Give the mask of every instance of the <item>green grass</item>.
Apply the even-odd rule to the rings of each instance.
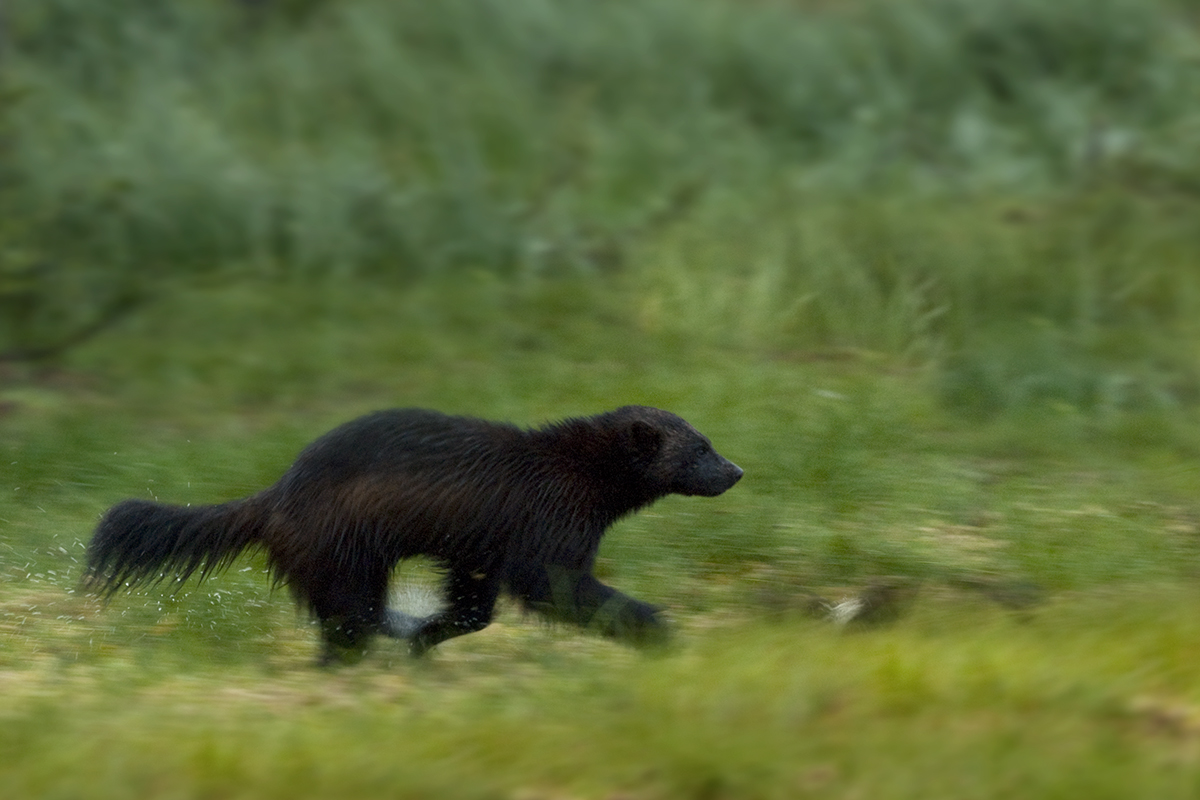
[[[8,15],[11,44],[0,102],[0,352],[52,343],[123,299],[174,292],[181,277],[219,281],[234,277],[297,282],[479,280],[478,302],[491,302],[489,280],[538,292],[548,278],[622,283],[620,319],[684,341],[780,351],[855,350],[941,367],[943,401],[980,416],[1044,401],[1091,408],[1172,406],[1200,396],[1191,342],[1200,310],[1194,263],[1197,172],[1193,156],[1196,30],[1185,4],[1136,0],[1071,0],[1052,4],[998,0],[854,0],[839,4],[665,0],[646,2],[315,2],[272,6],[254,19],[234,0],[182,0],[167,7],[143,1],[19,0]]]
[[[306,650],[285,633],[252,659],[188,660],[161,642],[130,653],[113,648],[78,662],[43,653],[30,654],[28,669],[6,672],[3,747],[8,757],[0,782],[11,797],[319,797],[342,791],[365,797],[699,797],[838,797],[861,791],[888,797],[1126,796],[1189,797],[1195,790],[1197,598],[1164,591],[1053,604],[1023,623],[979,606],[933,599],[899,627],[867,634],[841,633],[808,620],[765,623],[726,614],[686,630],[679,652],[653,660],[607,646],[508,627],[479,634],[419,669],[396,660],[332,674],[305,667]]]
[[[754,215],[779,187],[799,187],[807,199],[902,189],[955,200],[995,191],[1025,197],[1109,182],[1159,195],[1194,195],[1194,30],[1176,4],[1141,0],[1062,0],[1051,6],[1031,0],[853,0],[839,4],[671,0],[644,2],[324,2],[298,23],[254,25],[230,1],[186,0],[166,6],[141,0],[18,0],[9,16],[13,44],[6,79],[18,98],[11,112],[11,172],[38,246],[83,265],[101,261],[143,281],[169,262],[173,269],[204,273],[234,264],[264,273],[422,275],[459,267],[539,274],[602,270],[624,262],[644,232],[711,198],[756,197]]]
[[[817,361],[651,335],[620,317],[620,298],[584,282],[511,293],[485,281],[489,302],[469,303],[478,286],[427,286],[405,291],[243,284],[178,291],[50,368],[10,374],[3,392],[5,493],[0,503],[0,673],[5,695],[0,789],[6,796],[179,797],[459,796],[464,797],[835,797],[861,792],[893,797],[1191,796],[1200,691],[1195,679],[1198,556],[1194,414],[1184,409],[1103,416],[1045,407],[978,422],[941,407],[930,372],[859,357]],[[607,581],[667,607],[680,632],[671,651],[652,657],[535,621],[506,606],[493,629],[441,646],[427,663],[413,664],[394,642],[380,641],[363,664],[331,673],[315,668],[316,632],[270,584],[259,558],[176,595],[151,589],[101,605],[74,592],[84,542],[99,512],[125,495],[199,503],[244,495],[272,481],[307,440],[339,421],[378,405],[420,404],[531,423],[629,401],[658,403],[683,412],[748,471],[736,490],[714,500],[671,498],[617,526],[604,545],[598,570]],[[916,580],[920,590],[895,623],[844,631],[805,612],[814,593],[837,601],[884,575]]]
[[[231,0],[16,0],[6,5],[0,114],[0,796],[52,798],[465,797],[515,800],[848,797],[1195,797],[1200,780],[1200,622],[1200,329],[1195,3],[1133,0],[849,0],[840,3],[709,0],[627,2],[279,0],[252,11]],[[648,403],[680,412],[747,472],[738,487],[718,499],[669,498],[614,527],[596,565],[602,579],[666,609],[678,632],[669,651],[645,655],[525,616],[508,604],[489,630],[444,644],[423,664],[383,640],[353,669],[318,670],[316,633],[252,556],[203,584],[122,595],[105,607],[76,591],[85,544],[100,513],[126,496],[200,504],[245,496],[273,482],[309,440],[372,408],[419,405],[531,425],[626,403]],[[892,580],[912,589],[889,624],[836,626],[820,609]],[[96,335],[39,360],[19,355],[59,341],[127,299],[135,304]],[[401,570],[401,600],[426,597],[429,569]]]

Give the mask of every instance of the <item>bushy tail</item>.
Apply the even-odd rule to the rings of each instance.
[[[194,507],[172,506],[141,500],[127,500],[112,507],[98,525],[87,550],[87,567],[83,583],[87,589],[109,596],[126,587],[141,583],[153,583],[167,579],[182,582],[198,571],[202,577],[226,566],[245,548],[260,541],[265,520],[248,501]]]

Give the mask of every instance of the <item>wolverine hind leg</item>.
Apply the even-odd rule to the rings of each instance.
[[[387,571],[379,570],[374,572],[338,576],[336,580],[298,591],[320,623],[324,647],[320,660],[322,664],[353,663],[362,657],[371,639],[375,634],[386,631],[388,612],[386,605],[388,577]]]

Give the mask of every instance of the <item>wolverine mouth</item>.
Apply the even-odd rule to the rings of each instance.
[[[708,483],[689,487],[689,489],[680,493],[689,496],[715,497],[720,495],[734,486],[744,476],[744,470],[729,461],[728,466],[719,480],[714,480]]]

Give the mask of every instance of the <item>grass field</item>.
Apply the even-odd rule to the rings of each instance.
[[[240,286],[179,293],[72,355],[67,364],[10,376],[6,387],[0,673],[5,699],[0,786],[9,797],[467,796],[471,797],[1126,796],[1188,797],[1196,790],[1200,726],[1198,553],[1200,536],[1194,421],[1185,411],[1104,420],[1062,407],[978,422],[940,409],[923,372],[855,360],[783,358],[735,349],[686,347],[584,316],[540,317],[548,296],[514,299],[510,314],[452,301],[446,314],[420,296]],[[305,441],[341,419],[383,405],[421,404],[532,423],[629,401],[662,404],[684,413],[748,471],[736,490],[714,500],[672,498],[617,526],[602,551],[601,573],[616,585],[667,607],[680,632],[669,652],[650,656],[539,623],[508,607],[491,630],[443,645],[426,663],[411,663],[395,642],[380,642],[360,666],[331,672],[315,668],[316,633],[252,559],[178,596],[152,589],[101,605],[73,592],[84,542],[100,510],[127,495],[196,503],[240,496],[274,480]],[[844,629],[807,611],[813,593],[837,602],[883,576],[902,576],[921,584],[895,623]],[[428,582],[420,569],[401,575],[404,586]]]
[[[1195,798],[1200,785],[1200,252],[1194,2],[955,0],[543,2],[320,0],[290,2],[23,0],[6,5],[0,110],[0,576],[0,796],[7,798],[502,798],[517,800],[716,798]],[[669,498],[613,528],[597,565],[603,580],[667,609],[677,634],[667,651],[643,654],[503,607],[497,623],[413,662],[396,642],[380,641],[356,667],[317,668],[317,633],[252,555],[205,583],[121,595],[106,606],[76,590],[84,547],[101,512],[126,496],[199,504],[245,496],[273,482],[312,438],[368,409],[415,405],[533,425],[631,402],[681,413],[747,474],[721,498]],[[882,586],[900,586],[881,621],[838,623],[828,609]],[[397,602],[428,602],[432,571],[420,563],[400,569]]]

